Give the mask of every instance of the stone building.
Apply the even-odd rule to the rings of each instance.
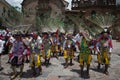
[[[96,12],[100,13],[98,12],[103,13],[111,13],[116,15],[120,17],[120,15],[117,13],[120,13],[119,4],[118,6],[117,0],[72,0],[72,10],[79,10],[83,12],[85,12],[86,15],[84,16],[86,16],[92,13]]]
[[[4,0],[0,0],[0,22],[5,26],[11,26],[16,25],[19,21],[19,17],[14,17],[20,15],[20,12],[19,12],[6,1]]]
[[[4,0],[0,0],[0,17],[4,16],[7,17],[8,17],[8,10],[10,6],[11,8],[11,5],[10,5]]]
[[[63,0],[23,0],[22,5],[22,10],[24,17],[24,24],[32,24],[34,28],[36,25],[36,18],[37,16],[42,17],[43,17],[45,16],[43,15],[48,13],[50,17],[58,17],[59,15],[59,17],[63,16],[64,13],[67,6],[68,6],[68,2],[67,2]]]
[[[114,36],[118,34],[115,33],[118,32],[120,33],[120,25],[119,27],[120,21],[120,2],[117,1],[119,0],[72,0],[71,3],[71,10],[66,10],[65,15],[66,13],[66,19],[69,19],[66,21],[73,23],[75,30],[75,31],[78,30],[79,26],[79,25],[83,24],[81,25],[85,24],[84,26],[86,25],[89,30],[91,29],[96,30],[94,29],[98,27],[98,26],[92,23],[90,22],[92,21],[87,20],[88,17],[98,14],[104,14],[102,15],[109,14],[115,16],[116,20],[113,22],[112,23],[111,30],[112,28],[112,33]],[[96,31],[98,32],[97,28]],[[72,17],[74,18],[71,18]],[[80,23],[82,24],[79,24]]]
[[[4,0],[0,0],[0,18],[1,26],[4,22],[4,26],[5,24],[8,20],[9,15],[10,13],[9,12],[9,8],[12,6],[10,5]]]

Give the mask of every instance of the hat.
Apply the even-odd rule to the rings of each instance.
[[[23,35],[20,31],[15,34],[14,33],[14,37],[22,37]]]
[[[110,33],[108,29],[109,28],[104,28],[104,30],[100,33],[102,34],[106,33],[109,34]]]

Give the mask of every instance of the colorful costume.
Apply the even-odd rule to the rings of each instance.
[[[59,55],[62,55],[62,47],[60,42],[58,42],[57,46],[57,50],[56,50],[58,54],[59,52]]]
[[[5,41],[4,41],[0,39],[0,72],[3,68],[1,66],[1,55],[3,51]]]
[[[48,39],[45,39],[43,42],[42,46],[41,44],[41,50],[42,56],[45,61],[46,62],[44,62],[47,67],[48,65],[50,60],[51,54],[50,43]]]
[[[68,66],[68,60],[70,60],[70,65],[72,65],[72,60],[74,57],[74,51],[73,47],[72,42],[71,40],[67,40],[65,46],[64,52],[64,56],[66,63],[65,61],[66,65],[65,63],[65,68],[69,67]]]
[[[27,46],[21,41],[14,41],[12,47],[10,51],[10,53],[12,56],[10,60],[10,62],[12,66],[16,66],[23,65],[23,60],[24,60],[23,56],[26,54],[27,50]]]
[[[23,71],[24,65],[24,56],[25,56],[27,51],[27,47],[22,40],[21,36],[20,35],[16,35],[16,39],[13,43],[12,47],[10,51],[10,56],[11,54],[10,59],[10,61],[11,67],[14,72],[14,75],[10,78],[13,79],[17,76],[16,66],[20,66],[20,74],[21,76]]]
[[[105,64],[105,71],[103,72],[107,73],[108,71],[107,72],[108,68],[108,67],[110,60],[109,61],[110,54],[112,51],[112,41],[110,37],[108,36],[106,37],[100,37],[99,41],[98,39],[97,47],[98,55],[97,53],[98,63],[98,70],[100,68],[100,64]]]
[[[57,38],[55,37],[54,36],[51,40],[51,53],[52,53],[54,57],[58,58],[58,51]]]
[[[4,46],[5,41],[4,41],[0,39],[0,55],[2,53]]]
[[[31,53],[31,54],[30,58],[31,56],[30,61],[30,65],[33,71],[34,76],[36,74],[35,67],[36,67],[36,65],[40,72],[42,71],[41,64],[41,60],[40,51],[40,47],[38,43],[37,44],[36,40],[33,40],[31,43],[30,47]]]
[[[80,46],[80,50],[79,59],[81,70],[81,76],[83,73],[83,69],[86,62],[87,68],[87,73],[89,76],[89,70],[91,59],[92,59],[89,47],[87,42],[85,38],[82,38],[81,45]]]

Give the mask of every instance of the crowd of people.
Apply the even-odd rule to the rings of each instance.
[[[78,57],[78,62],[80,65],[81,71],[80,69],[81,73],[80,75],[83,76],[84,72],[83,74],[85,65],[87,65],[87,70],[86,72],[89,77],[89,71],[92,58],[92,54],[96,54],[98,56],[96,56],[98,60],[98,64],[97,68],[99,69],[101,68],[101,64],[103,65],[104,63],[105,67],[104,73],[107,74],[108,74],[108,67],[109,67],[112,49],[112,39],[108,31],[106,29],[96,37],[90,37],[90,36],[87,31],[81,32],[79,32],[73,35],[72,33],[62,33],[58,30],[55,32],[47,32],[39,33],[34,32],[27,34],[23,34],[20,32],[15,33],[17,34],[12,34],[10,31],[6,30],[1,30],[0,33],[0,70],[2,70],[3,69],[1,63],[1,55],[4,54],[9,54],[8,64],[9,62],[14,73],[11,77],[11,79],[14,79],[17,75],[18,77],[18,71],[17,73],[16,67],[19,67],[20,69],[19,75],[21,76],[23,72],[25,62],[30,63],[31,70],[33,71],[33,75],[40,74],[42,74],[42,69],[41,60],[43,57],[44,61],[44,65],[49,66],[50,62],[50,59],[53,57],[57,57],[55,58],[59,59],[59,56],[63,56],[65,60],[64,62],[65,62],[64,68],[66,68],[70,65],[73,65],[73,59],[74,57]],[[39,71],[38,71],[39,73],[36,72],[36,67],[37,67]],[[79,55],[74,55],[77,53]]]

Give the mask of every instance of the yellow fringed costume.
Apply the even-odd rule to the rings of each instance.
[[[87,76],[89,76],[90,63],[91,63],[92,58],[89,47],[87,43],[87,41],[83,36],[82,42],[81,40],[80,50],[79,59],[81,70],[81,76],[83,76],[84,65],[86,64],[87,66],[87,70],[86,73],[87,71]]]
[[[41,58],[40,54],[32,53],[31,56],[31,66],[30,64],[31,67],[35,66],[39,67],[41,64]]]
[[[49,58],[51,57],[51,51],[50,48],[47,52],[47,53],[46,55],[44,50],[41,51],[43,59],[45,59],[45,55],[48,59]]]
[[[85,39],[83,39],[81,43],[81,47],[80,51],[79,58],[80,65],[84,65],[82,64],[85,63],[89,65],[90,65],[92,58],[90,51],[90,50]]]
[[[38,67],[41,66],[41,59],[39,46],[36,42],[34,43],[35,42],[31,43],[31,50],[30,61],[30,65],[31,67],[36,66]]]
[[[64,50],[64,58],[67,59],[65,58],[72,59],[74,58],[74,50],[70,49],[72,48],[68,48]]]
[[[104,63],[108,65],[109,64],[108,51],[109,50],[103,50],[102,52],[97,54],[98,63],[100,64]]]

